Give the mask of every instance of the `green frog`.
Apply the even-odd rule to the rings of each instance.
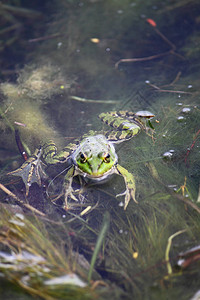
[[[141,129],[147,130],[146,121],[153,117],[152,113],[145,111],[141,111],[136,113],[125,111],[120,111],[118,112],[112,112],[102,113],[98,116],[103,122],[113,127],[113,129],[104,133],[92,131],[82,137],[81,141],[77,140],[67,145],[62,151],[58,152],[55,143],[52,141],[46,143],[38,149],[35,152],[31,157],[27,159],[19,169],[9,173],[16,176],[21,176],[26,186],[26,195],[28,195],[30,186],[35,182],[39,185],[41,185],[41,178],[46,177],[45,166],[49,165],[66,164],[68,170],[64,178],[63,190],[64,198],[64,203],[63,207],[67,210],[69,206],[68,201],[70,198],[76,201],[78,200],[72,185],[74,176],[80,175],[87,180],[88,180],[98,183],[109,178],[111,175],[116,174],[123,177],[126,186],[124,193],[116,195],[119,196],[125,195],[124,209],[126,209],[131,198],[136,202],[135,195],[135,181],[134,176],[118,163],[118,157],[115,150],[114,144],[127,140],[138,134]]]

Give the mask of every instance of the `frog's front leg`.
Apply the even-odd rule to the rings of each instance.
[[[79,200],[75,197],[74,192],[75,192],[72,186],[73,178],[77,175],[76,172],[75,167],[76,166],[72,165],[65,176],[64,181],[64,201],[63,208],[66,210],[70,209],[69,208],[68,202],[68,198],[70,198],[76,201],[78,201]]]
[[[125,198],[124,209],[125,211],[131,198],[137,203],[138,203],[135,198],[135,181],[134,176],[130,173],[124,168],[118,164],[117,163],[116,169],[116,173],[122,176],[123,176],[125,182],[126,188],[125,192],[121,194],[116,195],[118,196],[125,195]]]

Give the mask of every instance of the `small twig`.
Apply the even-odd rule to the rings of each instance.
[[[47,35],[49,36],[40,37],[32,39],[29,39],[28,42],[31,43],[42,41],[48,40],[49,39],[53,39],[59,37],[64,36],[64,34],[56,33],[57,34]]]
[[[117,69],[120,63],[129,62],[137,62],[153,60],[154,59],[165,56],[170,54],[175,55],[183,59],[183,57],[179,54],[175,52],[176,48],[176,46],[163,34],[158,30],[157,25],[155,21],[151,19],[146,19],[146,20],[153,28],[157,35],[159,35],[163,41],[167,43],[170,47],[170,50],[167,51],[159,54],[146,57],[139,58],[121,59],[115,63],[115,68]]]
[[[163,85],[162,88],[168,86],[172,86],[179,80],[182,73],[183,72],[179,71],[176,76],[174,80],[170,83],[166,85]]]
[[[15,200],[19,203],[23,205],[25,207],[33,212],[38,214],[44,217],[46,215],[32,206],[26,203],[25,203],[19,198],[9,190],[2,184],[0,182],[0,189],[4,191],[4,192]]]
[[[188,156],[193,148],[195,144],[199,134],[200,134],[200,128],[195,135],[191,146],[188,148],[185,158],[185,164],[187,164],[187,160]]]
[[[194,94],[190,92],[180,91],[179,90],[177,91],[165,89],[167,90],[164,89],[161,89],[161,88],[153,84],[152,84],[148,81],[146,81],[146,85],[147,84],[151,87],[155,89],[156,91],[161,92],[175,93],[182,94]]]
[[[26,124],[15,121],[14,120],[14,124],[18,125],[19,126],[26,127],[27,125]]]
[[[147,61],[155,59],[166,55],[171,54],[171,50],[169,51],[155,55],[149,56],[147,57],[137,58],[121,59],[115,63],[115,68],[117,69],[120,63],[129,62],[136,62]]]
[[[22,157],[25,161],[28,159],[28,155],[25,150],[20,137],[19,132],[18,130],[15,130],[15,137],[16,143],[18,147],[20,153]]]
[[[187,205],[191,207],[195,210],[200,214],[200,207],[195,204],[195,203],[191,201],[186,197],[176,193],[170,190],[170,188],[169,188],[165,186],[165,187],[167,190],[171,195],[172,196],[175,198],[177,198],[177,199],[182,201]]]
[[[155,32],[160,36],[162,40],[163,40],[171,47],[171,51],[175,51],[176,50],[176,46],[163,34],[155,27],[153,27]]]
[[[8,114],[7,113],[10,109],[11,107],[12,109],[13,102],[11,102],[8,106],[4,112],[4,114]]]
[[[163,183],[155,167],[152,163],[148,163],[147,166],[149,169],[154,179],[156,179],[166,190],[172,197],[177,199],[183,202],[187,205],[194,209],[195,210],[200,214],[200,207],[193,202],[188,199],[188,198],[173,191],[167,186]]]
[[[115,100],[96,100],[83,98],[76,96],[70,96],[71,99],[81,102],[94,103],[98,104],[99,103],[103,103],[107,104],[116,103],[119,101]]]

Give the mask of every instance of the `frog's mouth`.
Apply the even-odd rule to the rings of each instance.
[[[114,166],[106,172],[102,174],[99,174],[95,173],[89,174],[80,170],[79,169],[78,173],[85,178],[87,178],[93,181],[97,181],[96,182],[104,180],[111,176],[111,175],[115,173],[115,168]]]

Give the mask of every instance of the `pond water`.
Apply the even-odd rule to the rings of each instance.
[[[199,277],[200,188],[199,183],[200,172],[199,151],[200,144],[199,71],[200,54],[199,50],[200,8],[198,1],[136,1],[98,0],[76,1],[65,0],[42,5],[10,2],[9,6],[3,5],[7,19],[1,26],[11,26],[10,15],[14,24],[20,24],[22,29],[14,43],[10,42],[2,52],[7,62],[2,62],[3,70],[1,76],[1,147],[0,151],[2,202],[0,216],[1,231],[0,238],[0,271],[1,279],[0,298],[15,299],[102,299],[108,297],[114,299],[198,299]],[[14,136],[17,128],[23,146],[29,155],[42,144],[53,138],[59,149],[92,130],[106,132],[110,128],[98,118],[99,113],[122,110],[131,112],[148,111],[155,115],[151,120],[152,127],[129,140],[115,145],[120,164],[132,174],[136,183],[136,203],[131,199],[125,211],[123,207],[125,196],[115,197],[126,189],[122,176],[113,175],[108,181],[99,185],[85,184],[77,177],[72,184],[76,190],[83,186],[78,202],[70,199],[70,207],[67,211],[62,208],[63,198],[55,199],[62,191],[66,165],[62,168],[57,165],[46,168],[47,175],[42,182],[42,188],[33,183],[27,196],[24,184],[18,177],[6,174],[18,168],[25,160],[20,157]],[[27,10],[41,11],[41,15],[31,22]],[[12,64],[9,55],[15,55],[12,47],[16,47],[16,59]],[[4,36],[5,40],[11,40],[13,32],[8,29],[8,36]],[[11,72],[4,72],[8,67]],[[24,30],[28,26],[31,31]]]

